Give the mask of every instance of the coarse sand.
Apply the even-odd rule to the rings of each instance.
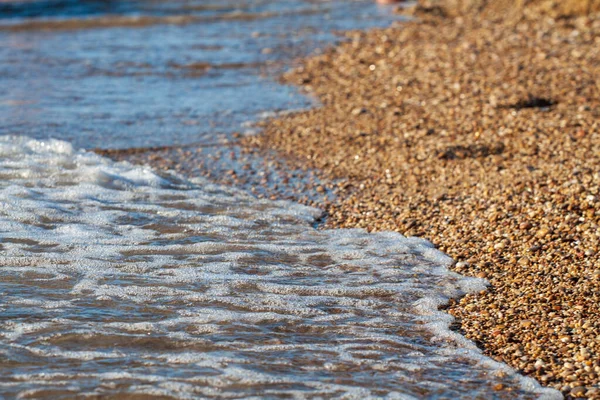
[[[276,151],[279,161],[319,171],[319,193],[336,192],[337,200],[302,196],[302,184],[295,199],[323,207],[327,213],[326,227],[361,227],[371,230],[391,230],[427,238],[458,261],[453,269],[462,274],[488,278],[490,289],[449,304],[448,311],[457,318],[455,328],[480,345],[489,356],[506,363],[571,397],[600,398],[600,103],[600,16],[593,14],[581,17],[558,18],[532,13],[502,21],[476,16],[444,16],[434,12],[415,20],[386,29],[349,33],[347,42],[307,61],[284,77],[286,83],[297,84],[319,99],[323,106],[261,122],[262,134],[240,139],[241,156]],[[198,163],[195,151],[168,150],[131,154],[103,152],[109,156],[145,162],[190,173]],[[227,183],[248,182],[250,165],[211,177]],[[284,177],[272,189],[272,197],[290,180]],[[269,169],[282,162],[269,159]],[[251,185],[268,185],[266,178]]]
[[[541,16],[503,23],[484,19],[432,17],[388,29],[349,34],[350,41],[321,56],[309,59],[284,78],[287,82],[299,84],[322,101],[321,108],[266,122],[263,134],[246,140],[248,146],[276,149],[339,181],[340,201],[327,206],[329,227],[362,227],[372,230],[389,230],[426,237],[457,260],[456,272],[487,278],[491,285],[487,292],[462,298],[447,309],[457,318],[457,328],[492,356],[573,397],[600,398],[600,263],[599,259],[600,181],[600,19],[594,15],[561,21]]]

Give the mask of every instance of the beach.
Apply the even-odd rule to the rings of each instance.
[[[261,134],[241,139],[249,153],[276,150],[289,164],[317,170],[328,182],[322,186],[338,195],[334,202],[300,199],[326,209],[326,228],[363,228],[373,231],[389,230],[428,239],[457,261],[452,268],[461,274],[488,279],[488,289],[451,302],[446,310],[456,317],[454,328],[479,345],[490,356],[505,363],[572,398],[600,398],[600,262],[598,254],[600,208],[599,85],[599,20],[595,14],[573,16],[548,13],[531,7],[512,18],[494,19],[494,14],[451,14],[434,7],[419,9],[416,20],[386,29],[348,33],[348,41],[318,56],[304,60],[299,67],[284,76],[285,82],[298,85],[322,102],[318,108],[270,119],[260,124]],[[183,171],[195,161],[184,155],[172,162]],[[277,186],[269,196],[277,197]]]
[[[453,327],[453,317],[441,308],[454,299],[486,290],[487,280],[450,271],[455,261],[425,238],[409,237],[386,229],[334,228],[328,214],[362,178],[340,179],[294,155],[284,156],[279,146],[255,143],[254,136],[276,121],[290,120],[320,105],[319,98],[301,94],[301,86],[277,80],[296,58],[321,54],[344,39],[342,32],[383,27],[408,18],[370,0],[229,0],[110,1],[36,0],[0,4],[0,327],[0,398],[68,399],[81,397],[118,399],[277,398],[412,399],[417,398],[560,399],[562,394],[491,358]]]
[[[423,0],[410,7],[376,6],[372,1],[233,1],[205,4],[204,0],[173,2],[62,3],[50,8],[44,1],[0,7],[1,92],[0,97],[0,231],[1,351],[0,395],[42,398],[88,396],[176,398],[221,397],[468,398],[600,398],[600,124],[600,2]]]

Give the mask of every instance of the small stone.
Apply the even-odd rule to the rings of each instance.
[[[550,230],[547,228],[541,228],[536,232],[535,236],[540,239],[545,237],[549,234]]]
[[[563,364],[563,367],[567,370],[572,370],[574,367],[575,366],[571,363],[567,362]]]
[[[531,229],[533,225],[529,222],[524,222],[519,225],[519,226],[521,230],[527,230]]]
[[[501,250],[505,248],[506,247],[505,243],[501,242],[494,244],[494,249],[497,250]]]
[[[530,265],[530,259],[527,257],[520,257],[518,263],[523,266],[527,266]]]
[[[578,386],[573,388],[572,388],[569,394],[574,397],[582,397],[584,396],[586,392],[586,388],[582,386]]]
[[[585,396],[589,398],[594,397],[600,395],[600,389],[594,388],[588,388],[585,394]]]

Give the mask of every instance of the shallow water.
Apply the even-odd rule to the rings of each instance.
[[[294,89],[277,84],[274,79],[294,56],[304,55],[337,39],[335,31],[387,25],[397,17],[390,15],[389,8],[376,7],[369,1],[266,1],[262,0],[232,1],[181,0],[177,1],[64,1],[36,1],[13,5],[0,4],[0,132],[40,138],[52,137],[69,141],[80,148],[126,148],[195,143],[216,143],[228,138],[231,132],[244,130],[242,123],[255,120],[263,112],[307,107],[312,103]]]
[[[536,398],[542,394],[537,384],[480,355],[474,346],[446,328],[451,318],[436,308],[451,296],[484,288],[483,281],[462,277],[447,270],[451,260],[426,241],[389,232],[370,234],[362,230],[316,230],[313,225],[320,211],[288,202],[258,200],[241,191],[220,187],[199,179],[189,181],[177,176],[159,176],[147,168],[115,163],[91,153],[76,151],[67,142],[30,140],[22,137],[0,137],[0,311],[0,393],[10,397],[66,399],[74,395],[169,396],[180,398],[290,398],[453,398]],[[505,389],[497,392],[492,387],[502,383]]]

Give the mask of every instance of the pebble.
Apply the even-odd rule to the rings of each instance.
[[[422,13],[424,8],[414,7],[419,19],[386,29],[352,33],[352,40],[303,62],[303,66],[286,74],[283,79],[292,84],[305,82],[322,104],[320,108],[281,116],[258,124],[263,134],[238,139],[248,153],[275,150],[287,161],[263,169],[270,172],[293,165],[318,172],[319,180],[310,181],[289,192],[282,180],[268,194],[257,181],[254,191],[271,196],[286,197],[323,208],[328,216],[323,227],[397,231],[410,236],[423,236],[458,261],[453,268],[462,274],[487,277],[491,288],[453,302],[447,310],[461,322],[460,331],[483,347],[485,353],[510,365],[571,397],[599,399],[600,365],[600,220],[599,125],[596,111],[600,109],[600,54],[597,39],[600,35],[600,17],[596,14],[574,19],[537,16],[542,0],[531,0],[523,18],[510,20],[514,10],[505,15],[493,7],[485,10],[483,16],[462,15],[459,20]],[[205,159],[194,154],[154,158],[153,165],[179,165],[192,174]],[[214,174],[212,179],[233,184],[256,173],[256,167],[234,168],[238,175]],[[329,189],[327,182],[345,182],[334,186],[338,198],[330,202],[317,188]],[[551,10],[563,10],[574,1],[563,1]],[[502,16],[491,24],[485,15]]]
[[[568,395],[572,388],[567,382],[580,381],[587,392],[600,381],[581,368],[566,369],[565,364],[579,365],[577,347],[585,342],[592,368],[600,365],[600,342],[595,332],[600,331],[600,281],[598,251],[600,217],[595,200],[600,194],[600,154],[596,151],[600,129],[593,111],[600,108],[600,89],[596,84],[600,71],[600,55],[595,38],[600,36],[600,24],[592,17],[573,38],[568,20],[526,19],[518,22],[486,24],[477,19],[464,18],[460,27],[451,19],[429,16],[400,27],[355,34],[352,42],[305,61],[303,67],[286,75],[288,82],[309,81],[323,108],[267,121],[263,135],[244,139],[248,147],[276,149],[321,171],[332,180],[341,179],[351,184],[338,191],[338,200],[328,204],[326,226],[398,231],[409,236],[424,236],[459,261],[452,268],[462,273],[486,278],[491,284],[490,290],[455,301],[448,309],[462,323],[461,332],[482,345],[486,354],[500,359]],[[575,328],[580,320],[590,322],[589,328]],[[576,48],[581,56],[574,60],[570,52]],[[535,104],[554,104],[536,108]]]

